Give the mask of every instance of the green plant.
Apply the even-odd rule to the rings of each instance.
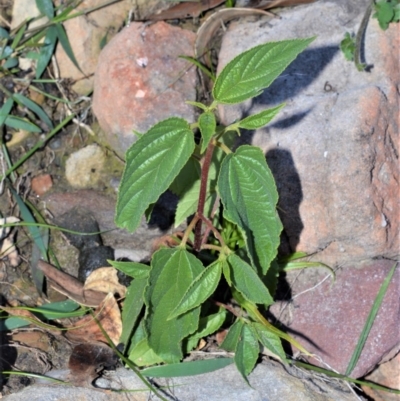
[[[349,61],[354,61],[356,68],[360,71],[364,71],[367,67],[366,63],[361,62],[361,47],[371,13],[374,10],[373,18],[377,19],[382,30],[386,30],[391,22],[400,22],[400,4],[398,0],[383,0],[377,1],[371,0],[365,10],[364,14],[356,35],[351,35],[347,31],[344,38],[340,44],[340,48],[345,58]]]
[[[111,262],[114,266],[134,278],[128,290],[123,309],[123,333],[121,339],[129,359],[141,366],[164,362],[170,364],[179,362],[185,353],[196,347],[199,339],[215,332],[227,321],[227,309],[236,317],[221,347],[235,353],[234,362],[245,379],[256,363],[261,345],[267,348],[282,360],[286,359],[280,340],[285,339],[306,352],[296,341],[269,323],[258,310],[257,304],[265,308],[272,304],[279,267],[276,260],[282,226],[276,210],[278,195],[273,177],[260,148],[244,145],[232,150],[234,134],[240,134],[240,129],[257,129],[269,123],[282,108],[283,104],[237,121],[226,127],[217,125],[215,113],[218,104],[234,104],[257,96],[277,78],[282,72],[315,38],[309,38],[269,43],[255,47],[239,55],[228,64],[217,77],[212,90],[213,102],[209,106],[195,102],[189,102],[202,110],[197,122],[192,125],[180,118],[172,117],[155,125],[127,150],[126,165],[120,186],[116,212],[116,224],[133,232],[137,228],[144,213],[149,217],[153,205],[168,188],[180,197],[175,220],[176,226],[189,218],[189,223],[176,248],[161,248],[153,254],[151,266],[128,262]],[[227,294],[221,298],[212,299],[218,285]],[[232,296],[238,308],[227,304]],[[197,144],[195,132],[198,128],[201,137]]]

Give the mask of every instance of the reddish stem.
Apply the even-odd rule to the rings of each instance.
[[[214,149],[214,145],[211,140],[207,148],[204,159],[201,172],[201,183],[199,197],[199,201],[197,210],[197,214],[200,218],[196,224],[195,229],[194,250],[198,252],[201,248],[202,240],[202,218],[204,211],[207,189],[208,175]]]

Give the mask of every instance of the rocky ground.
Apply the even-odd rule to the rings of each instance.
[[[286,106],[279,118],[266,128],[243,134],[241,141],[261,146],[276,179],[280,197],[281,218],[285,228],[280,252],[305,251],[314,260],[330,265],[337,272],[334,283],[325,269],[293,271],[282,277],[280,297],[270,311],[270,318],[278,320],[317,357],[312,362],[343,374],[380,286],[399,254],[399,36],[399,23],[382,32],[375,18],[370,20],[365,33],[363,53],[369,72],[361,72],[340,53],[339,45],[346,32],[357,32],[368,1],[323,1],[274,9],[275,15],[238,16],[212,37],[219,70],[237,54],[257,44],[290,38],[317,36],[315,42],[259,97],[237,107],[224,107],[219,110],[221,121],[226,123],[285,101]],[[0,83],[14,92],[23,91],[44,108],[53,121],[58,122],[73,112],[77,117],[42,147],[18,169],[14,186],[22,197],[33,204],[48,223],[86,232],[105,231],[90,242],[76,243],[73,237],[55,231],[51,232],[50,245],[62,268],[71,275],[83,278],[88,268],[103,266],[111,257],[147,261],[162,236],[175,230],[172,225],[177,199],[170,193],[164,194],[148,224],[145,220],[134,235],[115,227],[114,216],[117,189],[124,166],[124,152],[135,139],[134,131],[144,132],[156,122],[173,115],[194,121],[197,113],[184,100],[207,99],[207,87],[192,65],[178,56],[194,56],[197,29],[207,17],[221,9],[221,1],[200,2],[219,7],[201,12],[190,3],[182,3],[178,9],[168,9],[170,1],[121,1],[85,16],[69,20],[64,25],[83,74],[71,62],[59,45],[44,77],[58,79],[58,84],[40,83],[42,90],[66,101],[66,105],[29,91],[5,75]],[[244,383],[231,366],[214,373],[189,379],[173,379],[157,384],[175,387],[172,399],[225,400],[230,393],[235,400],[340,400],[363,399],[376,401],[398,399],[397,395],[375,392],[366,386],[354,393],[343,384],[301,371],[285,370],[279,363],[265,359],[250,376],[251,389]],[[352,378],[364,378],[399,390],[400,309],[400,273],[396,270]],[[1,333],[0,369],[44,374],[51,370],[67,369],[72,345],[64,336],[30,328]],[[26,227],[12,230],[20,259],[18,263],[5,256],[0,262],[1,306],[36,305],[44,303],[32,282],[31,267],[37,263],[34,246]],[[66,399],[148,399],[145,392],[132,395],[105,392],[97,388],[58,388],[36,383],[27,376],[4,376],[1,393],[6,400],[51,400],[55,393]],[[35,13],[34,2],[2,0],[1,25],[8,29]],[[5,137],[12,161],[17,161],[44,136],[8,130]],[[95,382],[102,388],[142,388],[131,373],[122,368]],[[16,203],[8,188],[1,188],[0,210],[3,217],[20,217]],[[57,301],[66,298],[49,288],[48,300]],[[98,4],[95,0],[84,0],[79,8],[86,9]]]

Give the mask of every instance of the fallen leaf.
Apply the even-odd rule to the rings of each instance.
[[[118,294],[119,297],[124,298],[126,293],[126,287],[120,284],[118,280],[118,272],[115,268],[111,267],[103,267],[95,270],[89,275],[85,282],[83,289],[84,293],[89,290],[100,291],[98,292]]]
[[[49,352],[51,348],[51,343],[48,334],[40,331],[23,331],[16,333],[12,334],[11,339],[12,341],[20,343],[32,348],[40,349],[46,352]]]
[[[105,293],[89,289],[85,290],[83,284],[76,278],[65,273],[46,262],[39,260],[38,263],[38,267],[49,280],[51,285],[54,289],[72,299],[82,305],[93,307],[96,307],[101,304],[105,297]]]
[[[104,299],[102,303],[95,309],[94,316],[88,315],[75,322],[73,326],[67,327],[66,337],[70,340],[76,342],[89,342],[98,341],[107,343],[107,340],[100,329],[99,324],[108,335],[113,343],[117,346],[122,332],[122,326],[121,313],[118,305],[112,293],[109,293]]]
[[[118,358],[111,348],[105,344],[101,343],[83,343],[75,346],[69,359],[68,365],[70,372],[68,379],[69,381],[78,386],[88,387],[98,376],[100,371],[104,368],[112,368],[118,363]]]

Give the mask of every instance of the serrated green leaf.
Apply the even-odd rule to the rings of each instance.
[[[200,305],[210,297],[214,292],[220,280],[221,276],[222,268],[220,263],[217,260],[201,272],[193,281],[176,307],[167,318],[172,319]]]
[[[143,307],[144,303],[144,290],[147,283],[146,277],[141,279],[135,279],[132,281],[127,289],[122,311],[122,331],[120,339],[120,342],[124,344],[125,348],[126,349],[140,313]]]
[[[215,82],[212,93],[215,100],[221,103],[231,104],[238,103],[258,95],[274,81],[284,70],[315,38],[308,38],[306,39],[300,39],[288,40],[277,42],[272,42],[260,45],[240,54],[227,64],[218,76]]]
[[[140,223],[141,217],[149,205],[157,201],[161,194],[166,191],[180,171],[187,162],[195,147],[193,132],[189,128],[189,124],[183,119],[174,117],[163,121],[154,126],[141,138],[131,146],[126,155],[126,164],[119,190],[115,220],[117,225],[130,231],[134,231]]]
[[[12,98],[8,98],[7,100],[2,106],[0,110],[0,128],[5,122],[5,121],[9,115],[12,108],[14,104],[14,100]]]
[[[138,367],[148,366],[164,362],[150,347],[146,338],[141,339],[132,349],[129,354],[128,358],[135,363]]]
[[[186,164],[181,170],[170,186],[169,189],[175,194],[180,197],[190,190],[194,183],[196,181],[200,179],[201,169],[199,161],[193,157],[190,157]]]
[[[40,55],[37,63],[35,76],[37,80],[41,77],[51,58],[54,52],[55,47],[57,40],[57,31],[55,26],[50,26],[47,30],[43,45],[40,50]]]
[[[271,109],[263,110],[262,112],[249,116],[237,123],[239,128],[247,129],[250,130],[254,130],[262,127],[269,123],[279,112],[285,105],[285,103],[283,103]]]
[[[251,323],[261,344],[284,362],[286,362],[286,355],[282,346],[282,343],[279,337],[275,334],[269,331],[265,326],[260,323]]]
[[[238,225],[246,242],[246,247],[253,266],[257,268],[259,274],[265,275],[272,261],[276,256],[280,240],[280,234],[282,230],[282,225],[276,211],[276,207],[278,200],[278,195],[273,176],[266,162],[261,149],[251,146],[245,145],[238,148],[235,153],[228,154],[222,163],[218,183],[218,188],[224,208],[224,218]]]
[[[253,328],[248,324],[244,324],[242,327],[239,340],[236,347],[234,360],[237,367],[239,371],[242,375],[244,379],[248,382],[247,377],[251,372],[255,365],[260,351],[257,337]]]
[[[221,308],[221,310],[217,313],[200,318],[198,330],[189,338],[192,339],[200,339],[205,337],[214,333],[221,327],[224,322],[226,318],[227,313],[225,309]]]
[[[54,128],[52,121],[50,119],[41,107],[30,99],[22,95],[22,94],[17,93],[12,96],[16,99],[16,100],[25,106],[36,114],[50,129]]]
[[[201,153],[204,153],[212,137],[215,133],[216,127],[216,123],[215,116],[213,112],[206,112],[201,114],[198,120],[199,126],[200,131],[202,136]]]
[[[152,260],[152,266],[147,287],[145,293],[145,302],[147,307],[145,325],[149,345],[155,353],[167,363],[177,363],[183,358],[181,341],[194,332],[198,326],[200,307],[193,309],[174,319],[168,320],[168,317],[181,299],[194,278],[198,276],[204,269],[200,260],[180,247],[175,249],[161,249],[154,254]]]
[[[5,125],[6,125],[17,130],[26,130],[24,131],[39,133],[43,131],[39,128],[39,127],[32,123],[26,120],[16,116],[13,116],[9,115],[5,120]]]
[[[176,377],[197,375],[206,373],[214,371],[225,367],[232,363],[233,363],[233,358],[217,358],[215,359],[211,359],[192,361],[175,364],[153,367],[142,370],[141,372],[144,376],[151,377]]]
[[[220,347],[228,352],[233,352],[236,350],[238,342],[239,342],[242,329],[244,325],[243,321],[241,319],[237,319],[233,325],[230,328],[224,340],[220,346]]]
[[[15,37],[11,45],[11,47],[14,51],[16,49],[22,38],[27,28],[28,24],[26,23],[24,24],[23,24],[15,36]]]
[[[125,274],[136,279],[148,278],[150,270],[150,266],[141,263],[128,261],[118,261],[108,260],[108,261],[111,265]]]
[[[46,16],[50,19],[52,19],[54,16],[54,8],[52,0],[36,0],[36,4],[38,9],[39,9],[40,13]]]
[[[207,111],[207,106],[202,103],[194,101],[185,101],[185,103],[186,103],[193,106],[197,107],[204,111]]]
[[[79,71],[83,73],[76,59],[72,49],[68,38],[64,28],[61,24],[56,24],[55,26],[57,33],[58,40],[59,40],[65,52],[71,61],[76,67]]]
[[[233,253],[228,256],[227,261],[231,268],[230,277],[232,281],[232,285],[238,290],[239,290],[246,299],[254,303],[271,305],[274,302],[268,290],[255,271],[251,266],[235,254]]]

